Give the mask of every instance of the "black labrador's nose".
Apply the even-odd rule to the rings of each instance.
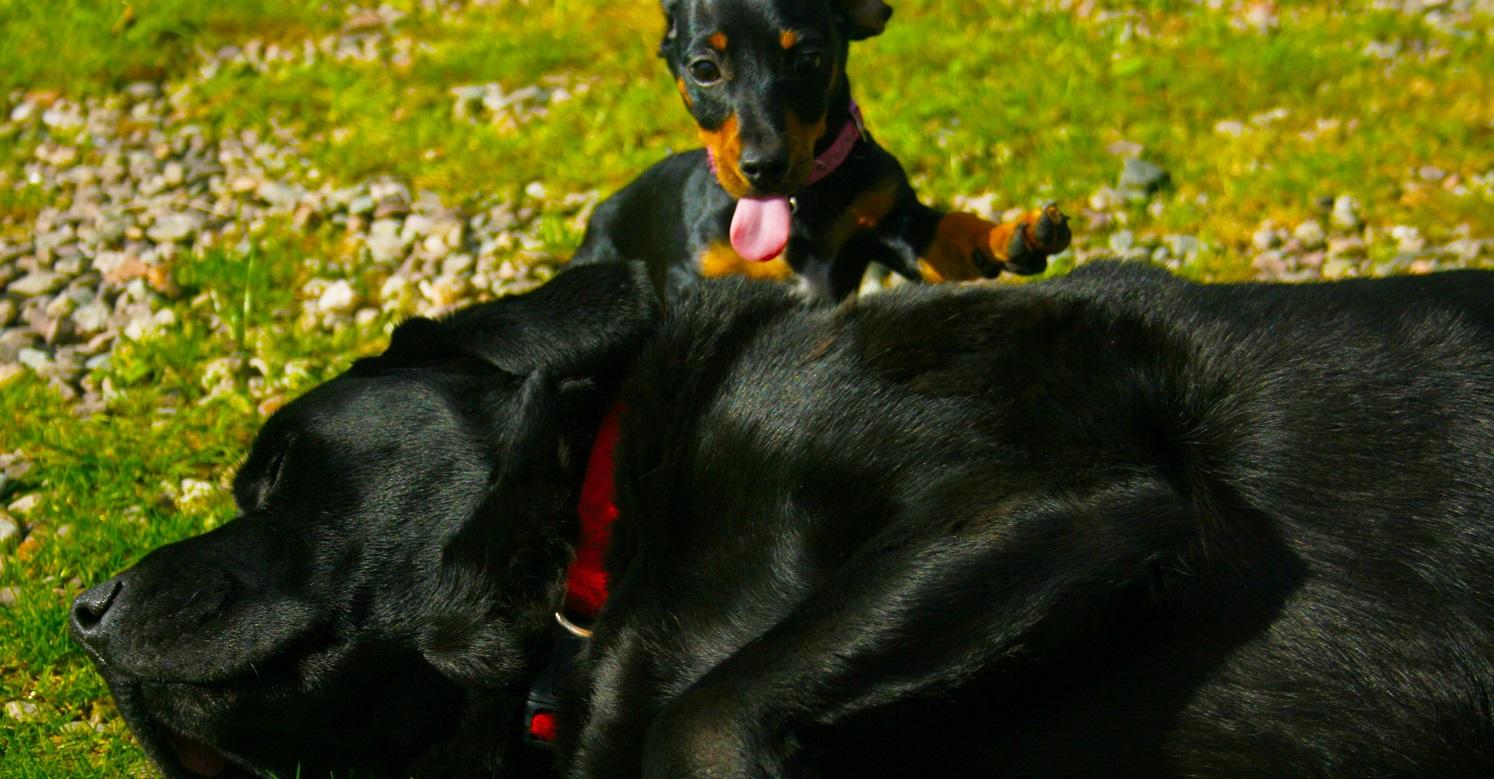
[[[782,183],[789,167],[789,161],[786,153],[780,150],[745,149],[740,159],[740,167],[744,175],[753,186],[760,189],[771,189]]]
[[[106,637],[109,631],[108,611],[116,600],[123,586],[121,578],[115,578],[96,586],[78,596],[72,604],[70,624],[72,631],[79,641],[93,648]]]

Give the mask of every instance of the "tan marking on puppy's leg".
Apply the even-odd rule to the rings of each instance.
[[[919,262],[920,272],[925,281],[937,282],[978,279],[985,276],[977,266],[975,259],[978,253],[990,254],[990,236],[998,226],[972,214],[956,212],[948,214],[939,222],[935,237]],[[1005,234],[1010,237],[1010,230]]]

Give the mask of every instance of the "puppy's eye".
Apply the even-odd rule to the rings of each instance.
[[[710,86],[720,81],[722,77],[719,67],[712,61],[708,59],[698,59],[693,61],[687,66],[687,70],[692,79],[698,84],[704,86]]]
[[[823,65],[823,56],[819,51],[806,50],[796,54],[791,65],[794,75],[802,77],[812,76],[818,73]]]

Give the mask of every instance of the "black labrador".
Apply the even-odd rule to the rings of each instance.
[[[1105,263],[1031,286],[921,286],[832,306],[806,302],[785,287],[731,280],[695,285],[662,315],[642,271],[622,265],[572,269],[538,291],[398,328],[388,349],[290,404],[266,423],[233,487],[242,515],[212,532],[162,548],[76,600],[72,623],[142,744],[168,776],[514,776],[526,770],[526,700],[552,649],[578,532],[577,494],[598,475],[593,440],[612,409],[621,409],[610,468],[618,514],[604,558],[608,599],[563,677],[555,768],[566,776],[1491,777],[1494,762],[1494,272],[1296,286],[1190,284],[1149,268]]]

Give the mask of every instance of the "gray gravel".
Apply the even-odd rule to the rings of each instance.
[[[518,203],[495,200],[468,211],[449,206],[439,196],[384,177],[342,186],[320,180],[294,133],[281,127],[263,135],[252,130],[216,139],[185,118],[192,85],[226,65],[265,68],[301,57],[382,57],[393,9],[355,13],[346,31],[298,51],[253,43],[215,53],[181,83],[138,82],[107,98],[76,101],[44,93],[14,94],[0,104],[0,141],[35,148],[30,160],[0,173],[0,188],[28,193],[46,204],[28,224],[0,224],[0,386],[22,371],[32,371],[89,410],[101,406],[101,388],[84,379],[123,340],[149,338],[177,324],[171,308],[183,295],[174,273],[181,256],[221,248],[244,252],[262,237],[319,229],[352,247],[352,262],[308,257],[307,266],[321,273],[298,292],[304,324],[333,329],[412,315],[429,315],[530,287],[545,279],[559,261],[539,237],[539,210],[566,213],[579,226],[599,199],[598,193],[552,193],[532,184]],[[474,87],[480,94],[472,121],[542,121],[547,107],[586,88],[555,82],[507,94],[493,84]]]

